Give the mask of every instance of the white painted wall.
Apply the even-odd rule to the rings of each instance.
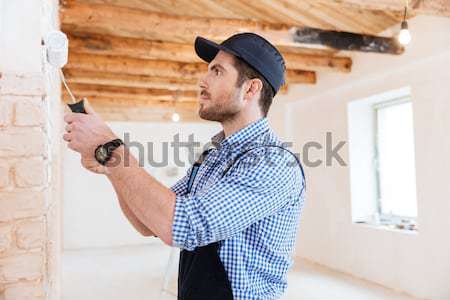
[[[111,247],[125,245],[132,245],[159,242],[156,238],[143,237],[133,228],[121,211],[115,192],[106,177],[91,173],[82,168],[78,154],[64,146],[63,175],[64,186],[63,209],[63,227],[64,249],[73,249],[97,247]],[[126,132],[130,133],[130,141],[138,141],[145,145],[149,142],[153,143],[155,161],[160,162],[162,157],[163,142],[172,142],[175,134],[180,133],[180,141],[187,141],[188,135],[194,133],[195,140],[204,143],[208,142],[211,136],[221,130],[220,124],[211,122],[207,123],[192,123],[186,124],[164,123],[125,123],[115,122],[110,124],[117,135],[122,136]],[[154,168],[149,164],[147,159],[148,147],[145,147],[145,160],[144,168],[164,184],[170,186],[183,176],[190,165],[186,163],[185,167],[180,167],[175,177],[167,176],[166,171],[174,166],[173,155],[169,153],[169,166]],[[186,152],[180,152],[180,158],[187,163]],[[137,148],[132,147],[131,151],[138,157]]]
[[[295,86],[283,100],[289,102],[286,108],[286,118],[291,126],[285,127],[287,139],[293,139],[298,151],[303,144],[309,141],[324,142],[326,132],[331,131],[335,142],[348,140],[347,115],[347,104],[351,101],[365,98],[388,91],[410,86],[412,93],[415,137],[419,234],[410,234],[351,223],[350,172],[349,167],[343,167],[336,164],[330,167],[306,168],[307,182],[307,197],[296,251],[297,255],[340,270],[422,298],[437,300],[450,299],[450,240],[447,230],[450,226],[450,186],[448,182],[450,166],[450,117],[450,18],[441,18],[420,16],[409,22],[413,39],[405,54],[401,56],[353,53],[354,66],[351,74],[319,74],[317,86]],[[348,163],[348,146],[341,152],[344,159]],[[321,151],[312,157],[324,159]]]
[[[41,1],[14,0],[16,1],[0,0],[0,72],[5,73],[30,74],[31,73],[41,73],[42,64],[41,55],[41,38],[40,31],[42,23],[42,16],[41,11],[43,4]]]

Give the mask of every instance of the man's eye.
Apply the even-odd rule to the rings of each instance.
[[[215,69],[215,73],[216,75],[220,75],[221,73],[222,72],[218,69]]]

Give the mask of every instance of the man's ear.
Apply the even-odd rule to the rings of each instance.
[[[263,85],[262,81],[260,79],[256,78],[252,79],[250,79],[247,84],[247,86],[244,98],[247,100],[249,100],[253,98],[261,91],[262,91]]]

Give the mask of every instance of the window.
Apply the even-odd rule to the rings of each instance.
[[[402,99],[374,104],[376,140],[375,143],[376,148],[375,151],[377,190],[377,208],[382,221],[394,221],[393,218],[402,219],[413,219],[417,217],[417,208],[415,178],[414,141],[413,127],[412,104],[408,97]]]
[[[416,230],[417,205],[416,192],[415,163],[413,120],[413,111],[409,88],[403,88],[349,103],[348,108],[349,150],[352,214],[353,223],[362,223],[384,227],[409,230]]]

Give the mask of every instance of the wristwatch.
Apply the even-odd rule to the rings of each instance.
[[[101,165],[105,165],[111,158],[113,151],[116,149],[120,146],[124,144],[124,142],[120,139],[114,139],[114,140],[98,146],[95,151],[95,158]]]

